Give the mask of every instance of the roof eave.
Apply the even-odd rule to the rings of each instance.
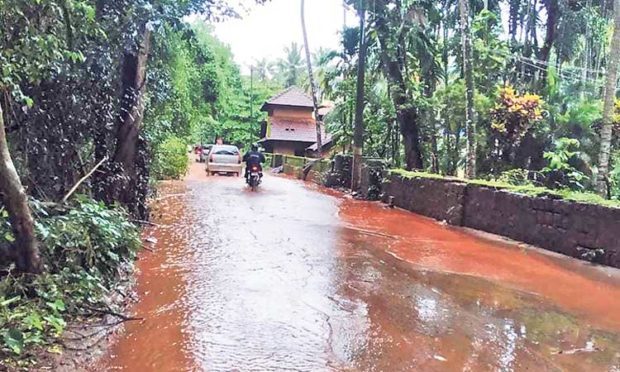
[[[313,109],[313,106],[307,105],[309,106],[303,105],[298,105],[282,104],[278,104],[266,102],[262,105],[260,110],[264,112],[266,112],[272,107],[281,107],[296,108],[300,108]]]
[[[257,142],[262,142],[275,141],[292,142],[306,143],[310,144],[314,143],[316,142],[303,140],[288,139],[272,138],[268,138],[266,137],[262,139]]]

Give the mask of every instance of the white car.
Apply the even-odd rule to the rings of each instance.
[[[237,176],[241,176],[243,166],[242,163],[242,156],[239,150],[236,146],[228,145],[214,145],[209,152],[206,165],[206,171],[208,175],[223,174],[232,174]]]

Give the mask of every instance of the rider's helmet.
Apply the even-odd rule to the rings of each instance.
[[[254,151],[258,151],[259,147],[257,143],[253,143],[251,146],[251,150]]]

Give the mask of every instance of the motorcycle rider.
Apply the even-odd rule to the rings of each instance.
[[[263,176],[262,169],[262,165],[266,160],[264,155],[260,151],[258,145],[255,143],[251,145],[251,150],[244,154],[243,160],[246,164],[245,175],[246,182],[249,182],[249,172],[252,166],[258,166],[260,178]]]

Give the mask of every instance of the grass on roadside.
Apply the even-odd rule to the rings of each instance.
[[[406,178],[421,178],[459,182],[467,184],[504,190],[509,192],[531,196],[544,196],[584,203],[595,204],[615,208],[620,208],[620,201],[605,199],[596,194],[588,192],[578,192],[567,189],[555,190],[533,185],[517,186],[504,182],[493,180],[482,180],[478,179],[470,180],[454,177],[450,177],[424,172],[408,171],[401,169],[391,169],[390,173]]]

